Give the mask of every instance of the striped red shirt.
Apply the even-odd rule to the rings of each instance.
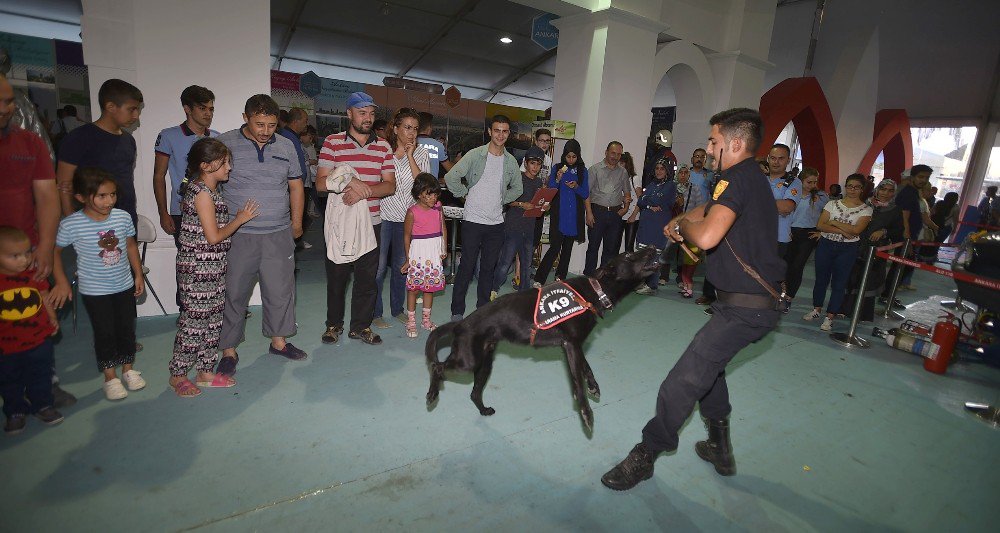
[[[360,179],[371,186],[381,183],[381,172],[394,172],[393,153],[387,141],[379,139],[373,132],[369,137],[368,143],[363,145],[345,131],[340,133],[330,135],[325,139],[318,157],[318,167],[323,168],[332,168],[346,164],[354,168],[358,174]],[[373,226],[381,223],[380,208],[380,198],[372,197],[367,199]]]

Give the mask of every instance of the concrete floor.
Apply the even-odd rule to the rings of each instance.
[[[869,350],[844,350],[800,316],[808,309],[811,266],[801,296],[778,330],[740,354],[729,367],[738,476],[723,479],[693,453],[693,443],[705,436],[697,416],[682,431],[679,451],[659,458],[654,478],[623,494],[602,487],[598,478],[629,451],[653,409],[658,384],[706,318],[699,307],[666,289],[656,297],[631,296],[597,328],[586,349],[602,391],[592,436],[585,431],[574,408],[561,351],[501,344],[485,399],[498,413],[482,418],[469,400],[470,378],[449,379],[434,410],[424,406],[428,377],[422,353],[426,332],[416,340],[406,339],[400,324],[381,332],[386,343],[374,348],[344,338],[335,347],[320,344],[326,302],[321,248],[300,252],[297,316],[302,329],[293,341],[311,355],[302,363],[265,355],[267,342],[260,334],[260,308],[254,308],[234,389],[207,390],[198,399],[179,399],[168,389],[166,368],[173,342],[175,316],[139,319],[138,331],[145,347],[136,364],[150,385],[117,404],[104,400],[93,361],[90,328],[83,317],[78,334],[68,331],[56,351],[63,386],[80,398],[61,425],[48,429],[32,418],[23,435],[0,438],[0,531],[348,531],[363,530],[450,531],[476,529],[503,531],[866,531],[989,531],[999,518],[1000,434],[962,410],[966,400],[1000,404],[1000,370],[960,361],[944,377],[924,372],[919,358],[877,343]],[[916,273],[919,291],[902,294],[907,303],[950,291],[947,279]],[[447,321],[450,289],[433,310],[437,322]]]

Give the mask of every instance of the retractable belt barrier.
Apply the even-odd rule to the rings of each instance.
[[[968,226],[975,227],[988,230],[989,231],[1000,231],[1000,227],[989,225],[975,223],[963,221],[959,221],[959,225],[963,225]]]
[[[878,249],[876,256],[886,260],[898,263],[918,269],[934,273],[947,277],[974,284],[995,290],[1000,290],[1000,280],[975,275],[941,268],[889,254]]]

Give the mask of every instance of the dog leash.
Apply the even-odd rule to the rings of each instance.
[[[736,253],[727,237],[724,239],[733,256],[747,274],[751,276],[756,282],[766,289],[769,294],[778,302],[783,302],[790,301],[786,294],[785,282],[781,280],[780,284],[782,291],[780,294],[768,283],[763,279],[755,269],[748,264]]]

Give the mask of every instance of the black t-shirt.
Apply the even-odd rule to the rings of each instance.
[[[511,206],[507,211],[505,215],[505,227],[513,231],[520,231],[529,233],[534,231],[537,219],[524,217],[524,208]],[[540,174],[533,179],[522,173],[522,184],[523,192],[514,202],[529,202],[542,185],[542,179]]]
[[[897,206],[901,209],[909,212],[909,226],[911,238],[918,239],[923,226],[923,221],[921,213],[920,196],[919,190],[911,185],[906,185],[897,195],[895,202]]]
[[[780,280],[784,279],[786,267],[785,261],[779,257],[774,237],[778,231],[777,225],[778,213],[768,178],[762,174],[754,158],[749,158],[722,172],[720,180],[712,192],[712,197],[707,204],[706,211],[716,204],[721,204],[734,211],[737,217],[726,236],[736,254],[777,290]],[[743,270],[724,240],[713,249],[708,250],[707,277],[718,289],[728,292],[760,294],[768,294],[767,290]]]
[[[134,221],[136,217],[136,200],[134,182],[134,169],[136,161],[136,143],[132,135],[125,131],[119,135],[108,132],[89,122],[73,130],[61,141],[58,159],[79,167],[97,167],[111,173],[114,177],[118,186],[116,207],[129,213]]]

